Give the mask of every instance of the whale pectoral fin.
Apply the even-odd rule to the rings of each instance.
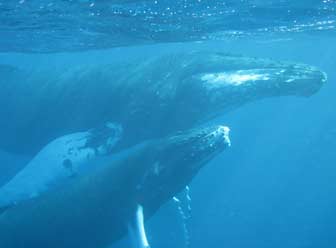
[[[137,205],[136,211],[134,216],[132,220],[128,223],[128,233],[132,244],[132,248],[150,248],[147,238],[144,225],[144,219],[143,208],[141,205]]]

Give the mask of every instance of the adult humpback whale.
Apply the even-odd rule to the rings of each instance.
[[[52,140],[66,134],[88,129],[108,121],[118,123],[123,127],[124,135],[119,147],[124,148],[147,139],[162,137],[176,131],[190,128],[195,124],[212,118],[223,112],[236,108],[248,102],[269,97],[290,95],[309,96],[317,92],[326,80],[325,74],[313,67],[307,65],[279,62],[271,60],[228,55],[220,53],[190,52],[148,58],[134,61],[128,64],[81,66],[66,69],[62,72],[44,71],[27,72],[8,66],[0,66],[0,106],[0,116],[5,116],[0,123],[0,148],[13,152],[34,154]]]
[[[18,204],[6,210],[0,216],[0,248],[25,248],[29,247],[40,248],[70,248],[79,247],[84,248],[105,247],[123,236],[128,230],[136,242],[134,247],[148,247],[148,242],[144,232],[143,220],[149,218],[157,211],[159,207],[183,189],[206,163],[230,145],[227,127],[217,126],[196,129],[158,140],[149,141],[133,149],[124,156],[118,160],[83,176],[79,177],[57,189],[41,196]]]

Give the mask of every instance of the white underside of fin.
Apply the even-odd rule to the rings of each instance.
[[[128,231],[130,239],[132,243],[132,248],[150,248],[147,238],[145,230],[144,223],[143,207],[140,205],[138,205],[136,211],[134,218],[128,224]]]

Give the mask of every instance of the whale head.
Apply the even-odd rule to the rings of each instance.
[[[166,161],[162,161],[168,164],[177,165],[179,169],[183,167],[187,170],[197,170],[225,149],[231,145],[229,137],[230,129],[226,126],[215,126],[192,129],[192,130],[170,137],[159,150],[161,160],[167,155],[168,156]],[[166,167],[174,168],[173,166],[169,165]]]
[[[326,74],[315,67],[309,65],[286,62],[280,62],[269,59],[235,56],[219,53],[200,53],[195,53],[184,59],[179,59],[184,62],[178,66],[183,67],[183,72],[180,77],[182,82],[179,88],[180,100],[185,105],[184,109],[190,110],[199,115],[204,115],[204,113],[223,112],[234,109],[246,103],[265,98],[283,96],[302,96],[307,97],[316,93],[325,83],[327,79]],[[194,102],[189,100],[194,98]]]
[[[172,198],[186,187],[201,168],[217,155],[230,146],[229,132],[229,128],[225,126],[215,126],[195,129],[162,139],[159,143],[150,144],[151,149],[150,154],[145,158],[151,157],[150,164],[140,181],[142,183],[138,185],[141,204],[150,209],[155,209],[164,202]]]

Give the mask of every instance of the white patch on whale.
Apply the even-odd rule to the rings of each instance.
[[[109,150],[120,140],[122,131],[121,126],[111,123],[107,123],[102,128],[92,129],[85,132],[74,133],[57,138],[45,146],[27,165],[6,184],[0,190],[0,207],[16,204],[21,201],[30,199],[38,196],[42,193],[55,187],[68,179],[102,165],[113,157],[109,154]]]
[[[239,71],[229,72],[209,73],[201,75],[201,80],[206,82],[209,86],[215,87],[225,85],[229,85],[238,86],[245,83],[263,80],[263,81],[271,79],[268,73],[263,73],[258,70],[237,70]]]
[[[213,138],[217,138],[224,139],[228,146],[231,146],[231,141],[229,137],[230,129],[229,127],[225,126],[219,126],[217,129],[209,134],[208,135],[209,139],[208,140],[213,143],[208,145],[212,146],[215,142],[215,139]]]

